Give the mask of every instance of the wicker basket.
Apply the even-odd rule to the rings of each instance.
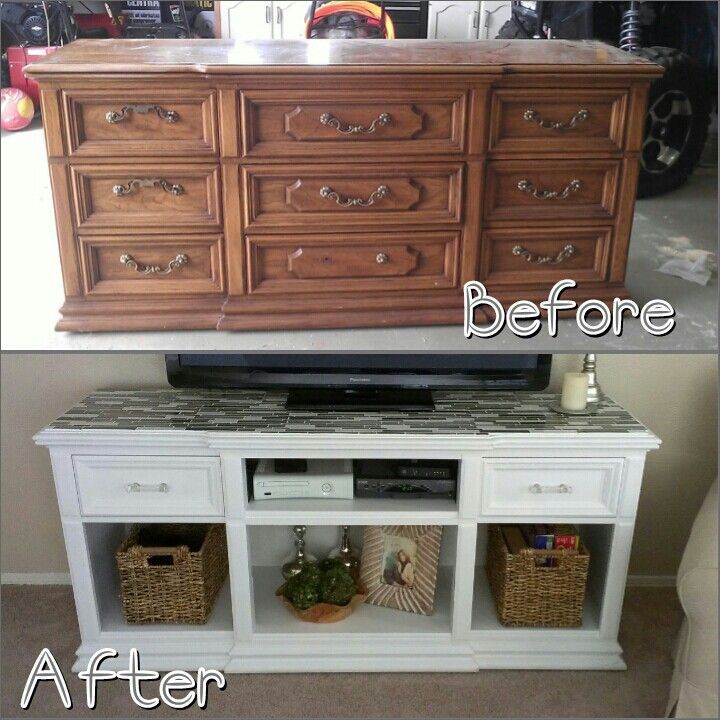
[[[489,531],[486,569],[499,620],[503,625],[535,627],[573,627],[581,625],[586,584],[589,565],[589,553],[581,543],[579,550],[542,550],[526,549],[515,555],[509,552],[499,526],[491,524]],[[541,566],[535,561],[544,558],[554,558],[553,566]]]
[[[203,624],[207,621],[215,599],[228,573],[227,543],[224,525],[175,524],[136,528],[116,552],[116,559],[120,577],[120,596],[126,623],[148,623]]]

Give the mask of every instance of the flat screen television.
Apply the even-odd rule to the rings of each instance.
[[[362,353],[235,353],[231,354],[183,354],[165,355],[168,380],[173,387],[232,388],[286,388],[288,392],[287,407],[297,409],[320,409],[349,410],[428,409],[433,407],[432,391],[443,389],[506,390],[543,390],[548,386],[552,355],[538,354],[450,354],[428,353],[418,354],[396,353],[382,354]]]

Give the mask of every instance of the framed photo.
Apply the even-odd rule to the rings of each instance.
[[[360,579],[367,592],[367,603],[429,616],[433,611],[440,548],[443,528],[435,525],[405,526],[365,526],[361,563]]]

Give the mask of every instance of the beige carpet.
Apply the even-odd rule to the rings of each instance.
[[[475,674],[349,674],[227,675],[227,688],[222,692],[211,686],[208,707],[201,717],[294,717],[368,717],[661,717],[665,707],[672,668],[671,653],[681,619],[681,611],[673,588],[632,588],[627,593],[620,636],[629,670],[623,672],[482,671]],[[91,712],[85,705],[84,684],[69,672],[79,640],[71,589],[63,586],[2,586],[1,693],[0,715],[4,718],[27,717],[164,717],[182,714],[187,718],[198,714],[197,708],[175,712],[162,708],[144,712],[131,702],[126,681],[100,683],[97,708]],[[41,647],[50,647],[67,678],[75,707],[69,712],[63,708],[52,683],[41,683],[29,709],[23,712],[18,705],[26,677]],[[148,695],[156,696],[152,684],[144,683]]]

